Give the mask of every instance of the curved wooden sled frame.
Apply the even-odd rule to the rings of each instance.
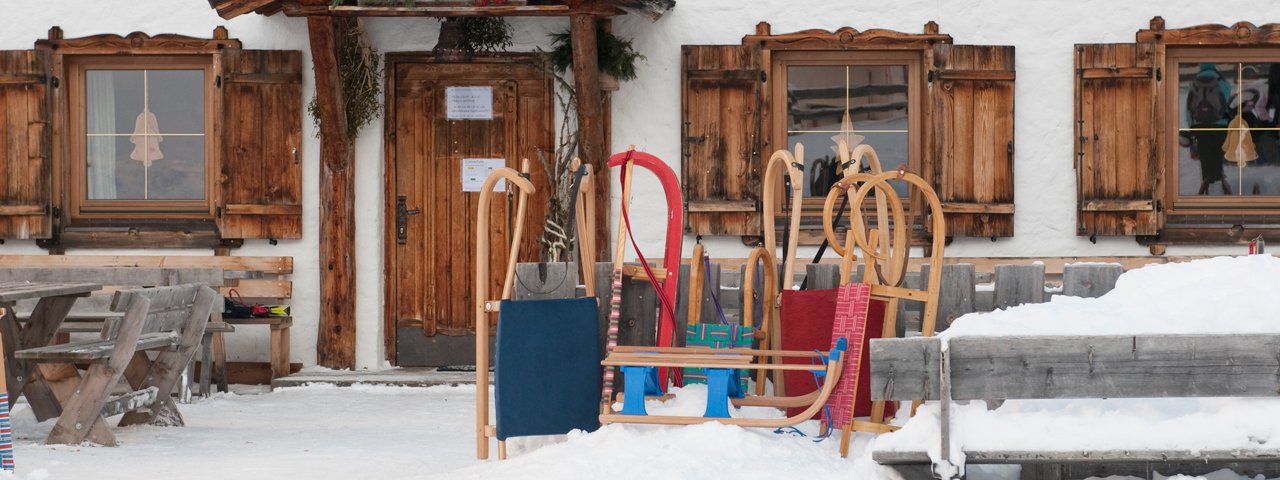
[[[522,160],[520,172],[508,167],[502,167],[492,172],[482,185],[477,203],[475,301],[476,355],[476,415],[477,459],[487,459],[489,454],[489,438],[496,436],[496,425],[489,423],[489,326],[488,315],[497,312],[500,301],[511,298],[525,220],[528,196],[536,192],[536,188],[527,177],[530,162],[527,158]],[[490,299],[490,237],[491,221],[490,208],[495,187],[499,180],[506,180],[508,188],[519,189],[511,243],[508,247],[508,262],[500,298]],[[575,221],[578,231],[578,250],[583,278],[589,296],[595,296],[594,267],[594,218],[589,214],[594,205],[593,182],[594,174],[591,166],[587,164],[577,198],[571,200],[577,202]],[[498,441],[499,459],[506,459],[506,446],[504,441]],[[577,172],[581,165],[580,159],[574,159],[571,170]]]
[[[902,298],[925,303],[921,320],[921,334],[928,337],[934,335],[945,242],[945,224],[940,201],[931,185],[922,178],[901,168],[895,171],[879,172],[879,158],[870,145],[859,145],[849,155],[859,163],[865,156],[872,166],[872,173],[861,173],[854,169],[846,169],[843,179],[836,183],[828,194],[823,207],[823,232],[834,251],[841,255],[840,283],[850,282],[858,250],[864,254],[863,283],[871,284],[871,297],[886,301],[882,334],[885,339],[896,336],[898,303]],[[901,287],[907,272],[910,253],[910,230],[902,200],[890,185],[890,181],[901,181],[918,191],[924,207],[928,209],[931,235],[929,254],[929,273],[924,290]],[[884,401],[873,402],[870,421],[852,420],[841,427],[840,455],[847,456],[852,430],[881,433],[898,429],[885,423]],[[842,243],[833,228],[834,206],[841,195],[851,195],[848,211],[851,226],[846,232]],[[875,197],[876,228],[868,228],[863,205],[872,191],[880,192]]]

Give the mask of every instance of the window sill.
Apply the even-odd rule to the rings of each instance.
[[[1260,236],[1273,241],[1280,241],[1280,217],[1270,216],[1242,216],[1237,215],[1190,218],[1171,218],[1156,236],[1137,236],[1138,243],[1145,245],[1161,244],[1168,245],[1243,245]]]
[[[53,239],[37,242],[41,247],[52,249],[75,248],[232,248],[242,246],[243,240],[223,240],[212,221],[157,221],[131,220],[129,221],[82,221],[62,228],[59,235]]]

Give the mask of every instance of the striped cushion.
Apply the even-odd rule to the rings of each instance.
[[[701,324],[687,324],[686,331],[686,346],[693,347],[734,348],[751,348],[754,337],[752,328],[737,325]],[[706,383],[706,371],[701,368],[683,368],[685,384],[700,383]],[[747,369],[740,369],[736,371],[739,379],[740,390],[738,395],[730,395],[736,398],[742,397],[741,393],[746,391],[749,373]]]

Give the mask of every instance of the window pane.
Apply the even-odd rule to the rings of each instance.
[[[160,123],[159,131],[165,134],[201,134],[205,132],[204,117],[203,70],[150,70],[148,74],[148,104]]]
[[[204,138],[200,136],[167,136],[164,143],[165,158],[154,162],[149,169],[149,199],[170,200],[198,200],[204,198],[205,175],[204,160]]]
[[[787,144],[792,150],[798,142],[806,146],[806,164],[804,194],[808,196],[825,196],[830,187],[840,176],[835,147],[838,138],[844,135],[851,149],[863,143],[873,146],[880,158],[882,168],[887,170],[908,163],[908,69],[906,65],[807,65],[787,67]],[[847,131],[842,123],[847,112],[850,123]]]
[[[86,102],[86,129],[88,134],[127,134],[133,131],[134,117],[145,105],[143,72],[138,70],[88,70],[86,74],[85,88]]]
[[[876,66],[850,66],[850,113],[853,126],[857,130],[893,130],[905,132],[907,128],[908,110],[907,66],[903,65],[878,65]]]
[[[1277,104],[1280,98],[1271,79],[1280,76],[1280,64],[1250,62],[1246,63],[1179,63],[1179,134],[1178,193],[1183,196],[1262,195],[1280,195],[1280,147],[1277,143]]]
[[[201,200],[205,198],[205,97],[204,72],[200,70],[87,70],[85,79],[86,137],[86,192],[89,200]]]

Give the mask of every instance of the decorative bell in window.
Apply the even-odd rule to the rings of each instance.
[[[142,162],[149,167],[152,161],[162,159],[163,155],[159,148],[159,143],[163,141],[163,137],[159,135],[156,116],[148,110],[144,108],[143,112],[138,115],[135,122],[135,130],[130,137],[130,141],[135,147],[129,158]]]

